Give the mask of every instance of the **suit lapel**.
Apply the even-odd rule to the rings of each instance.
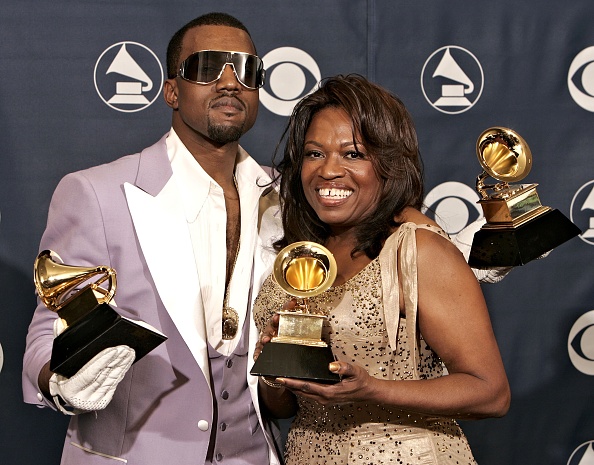
[[[136,185],[126,183],[124,187],[129,209],[140,245],[161,300],[177,328],[207,379],[209,375],[204,314],[192,245],[183,208],[177,187],[173,181],[171,169],[167,156],[164,137],[160,143],[142,152]]]

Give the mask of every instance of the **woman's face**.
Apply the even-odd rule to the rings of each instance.
[[[345,111],[339,108],[328,107],[318,112],[314,117],[306,133],[304,147],[304,157],[302,166],[301,179],[306,199],[322,221],[331,227],[333,231],[338,232],[342,229],[348,229],[358,224],[371,212],[375,211],[379,200],[381,185],[364,144],[357,133],[354,140],[351,120]]]

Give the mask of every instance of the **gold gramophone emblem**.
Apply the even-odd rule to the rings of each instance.
[[[37,257],[34,264],[34,282],[39,298],[48,309],[57,313],[58,317],[62,319],[62,331],[54,338],[50,363],[50,370],[69,378],[76,373],[92,358],[106,348],[125,344],[135,350],[135,363],[168,338],[164,334],[142,321],[123,317],[109,304],[113,299],[117,286],[115,269],[107,266],[85,267],[64,264],[58,254],[50,250],[44,250]]]
[[[336,262],[331,252],[321,245],[310,241],[302,241],[291,244],[280,251],[274,263],[273,278],[286,293],[299,299],[295,309],[277,311],[279,318],[278,334],[263,349],[250,373],[256,375],[310,379],[320,382],[330,383],[339,381],[339,376],[329,371],[328,364],[334,360],[331,349],[322,339],[323,324],[327,316],[311,311],[308,299],[322,293],[331,287],[336,277],[337,271]]]
[[[282,310],[278,312],[280,316],[278,334],[272,341],[325,347],[327,345],[321,338],[323,322],[328,317],[319,314],[311,313],[308,302],[309,298],[324,292],[332,285],[336,277],[337,269],[335,260],[331,252],[319,244],[308,241],[303,241],[291,244],[280,251],[275,261],[273,272],[273,277],[282,289],[290,295],[302,299],[294,310]]]
[[[520,181],[528,175],[532,167],[532,155],[528,145],[520,135],[510,129],[501,127],[495,127],[486,130],[479,137],[477,141],[477,157],[484,171],[477,177],[476,189],[481,197],[480,203],[487,221],[486,227],[499,227],[499,225],[517,226],[551,209],[542,205],[536,190],[537,184],[510,185],[509,183]],[[489,176],[501,182],[488,185],[484,182]],[[486,189],[492,189],[492,193],[488,193]]]
[[[96,294],[98,304],[108,303],[113,299],[117,286],[116,273],[114,269],[107,266],[87,267],[68,265],[63,264],[58,254],[50,250],[44,250],[37,257],[34,264],[34,282],[39,298],[47,308],[58,313],[68,327],[79,317],[68,310],[61,311],[82,292],[87,289],[92,289]],[[102,287],[103,282],[108,287]]]
[[[532,169],[532,154],[526,141],[517,133],[511,129],[503,127],[493,127],[484,131],[479,137],[476,143],[477,158],[484,171],[476,179],[476,189],[481,198],[478,202],[481,206],[487,223],[475,234],[468,263],[473,267],[512,266],[521,265],[540,256],[580,233],[579,229],[559,211],[542,205],[536,188],[539,184],[509,184],[523,180]],[[500,182],[492,184],[484,183],[489,176]]]

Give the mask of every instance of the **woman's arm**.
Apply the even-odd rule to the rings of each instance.
[[[323,404],[363,401],[381,404],[419,413],[448,416],[469,419],[504,415],[508,411],[510,400],[510,390],[481,289],[473,273],[456,247],[445,239],[429,231],[417,229],[418,263],[418,287],[419,301],[418,320],[420,332],[428,345],[439,355],[447,367],[450,375],[428,380],[382,380],[370,377],[362,367],[344,362],[332,362],[331,368],[343,376],[343,382],[330,386],[296,380],[283,379],[279,381],[295,392],[314,399]]]
[[[295,415],[297,408],[297,402],[294,394],[276,381],[275,378],[259,376],[259,393],[261,404],[266,410],[269,415],[278,418],[289,418]],[[254,361],[257,359],[265,345],[271,341],[272,337],[276,336],[278,331],[279,317],[278,313],[274,315],[262,331],[254,352]]]
[[[426,342],[440,357],[448,369],[449,375],[437,379],[405,382],[392,387],[376,386],[381,395],[386,395],[390,402],[403,408],[425,413],[443,414],[466,418],[478,418],[504,415],[508,411],[510,400],[510,390],[484,298],[480,286],[461,253],[447,240],[427,230],[417,230],[418,268],[418,292],[419,298],[418,321],[420,332]]]

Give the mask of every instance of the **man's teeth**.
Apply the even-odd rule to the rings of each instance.
[[[340,189],[334,188],[322,188],[318,190],[320,197],[339,198],[344,198],[348,197],[352,194],[351,190]]]

